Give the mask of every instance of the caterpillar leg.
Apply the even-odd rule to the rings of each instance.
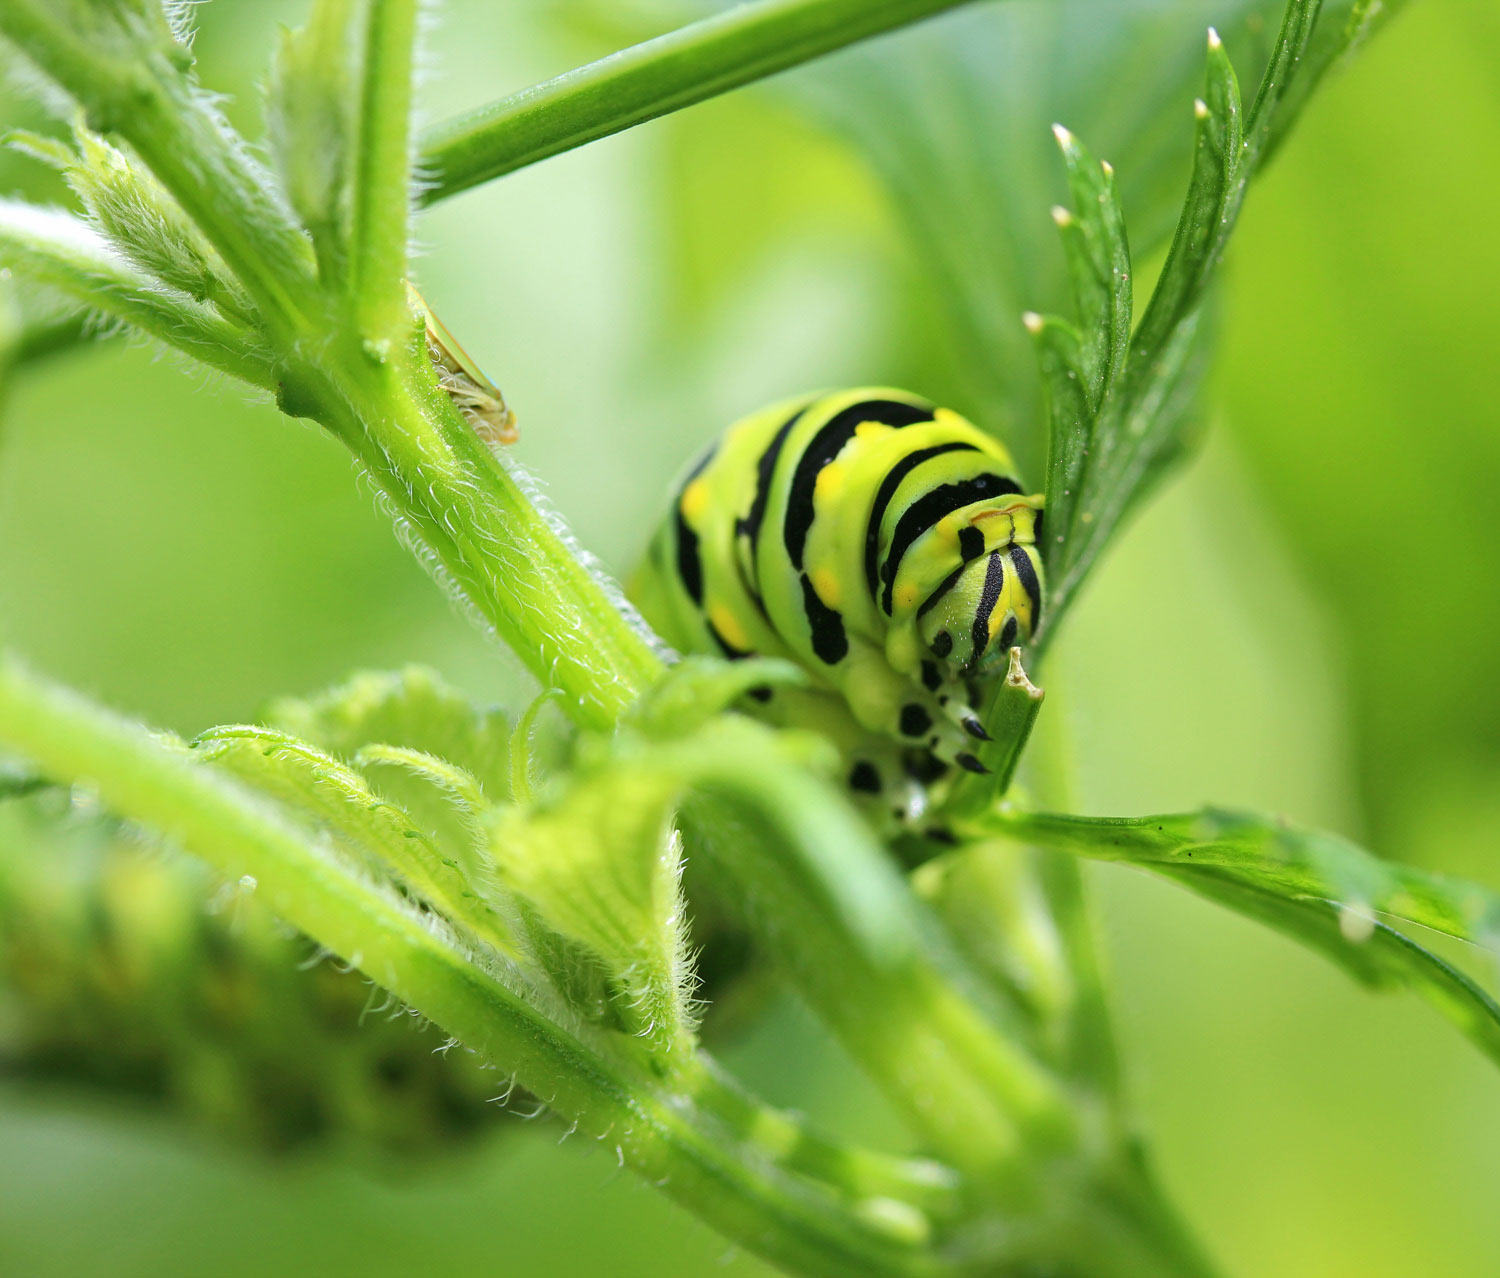
[[[755,697],[745,707],[747,712],[778,727],[807,728],[830,738],[846,761],[846,783],[853,797],[878,825],[887,828],[912,827],[921,821],[928,807],[927,783],[947,771],[928,756],[913,759],[913,753],[884,735],[868,731],[856,721],[844,699],[835,693],[800,687],[767,688],[765,698]]]
[[[975,753],[977,743],[987,739],[979,717],[958,692],[956,685],[945,682],[935,664],[925,663],[917,679],[908,678],[891,667],[882,648],[853,635],[845,658],[826,671],[826,677],[837,684],[858,723],[869,732],[885,736],[906,747],[926,750],[945,763],[979,774],[987,771]]]

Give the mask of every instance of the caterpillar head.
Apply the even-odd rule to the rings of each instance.
[[[966,679],[985,674],[1003,661],[1013,645],[1028,641],[1039,623],[1042,609],[1042,566],[1034,542],[1035,501],[1023,500],[966,514],[967,528],[976,530],[982,539],[960,533],[958,543],[965,558],[928,597],[917,613],[919,640],[940,662]]]

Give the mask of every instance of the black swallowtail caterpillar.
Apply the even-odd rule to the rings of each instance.
[[[678,650],[739,658],[753,654],[787,658],[811,672],[813,688],[759,689],[755,713],[776,723],[814,727],[835,740],[850,761],[849,782],[853,790],[881,799],[905,822],[921,816],[929,786],[953,766],[983,772],[973,743],[986,737],[974,707],[981,684],[999,670],[1012,645],[1030,638],[1043,608],[1042,566],[1035,543],[1041,498],[1024,495],[1009,454],[997,441],[956,414],[901,391],[861,388],[783,402],[739,421],[691,468],[630,589],[645,618]]]

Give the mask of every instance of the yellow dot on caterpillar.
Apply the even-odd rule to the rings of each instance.
[[[696,523],[701,517],[706,509],[709,499],[709,489],[706,479],[699,478],[688,484],[683,492],[680,503],[681,512],[685,520],[691,524]]]
[[[731,610],[721,602],[716,602],[709,605],[707,610],[709,619],[715,629],[725,641],[735,648],[744,651],[750,648],[749,637],[739,620]]]
[[[897,606],[903,609],[908,609],[916,605],[918,601],[918,590],[913,584],[906,584],[894,591],[894,598]]]
[[[992,641],[999,632],[1008,618],[1015,615],[1013,611],[1002,612],[998,607],[992,611],[988,625],[989,637]]]
[[[873,422],[864,422],[857,425],[854,432],[857,439],[863,442],[868,442],[890,433],[894,428],[886,424]]]
[[[938,425],[949,428],[956,427],[968,427],[969,423],[954,410],[944,407],[940,407],[934,410],[933,419]]]
[[[844,465],[837,461],[833,461],[824,466],[818,475],[815,486],[815,500],[821,503],[835,500],[843,487],[846,476]]]
[[[818,596],[828,607],[836,609],[840,606],[841,596],[839,579],[836,573],[827,569],[817,569],[810,572],[810,580]]]

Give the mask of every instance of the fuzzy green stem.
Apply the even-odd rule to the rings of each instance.
[[[16,201],[0,200],[0,264],[54,289],[86,307],[137,328],[189,354],[212,367],[268,390],[274,383],[269,356],[253,342],[246,330],[223,318],[222,314],[184,295],[168,292],[125,260],[90,229],[70,215]],[[53,325],[54,342],[61,343],[86,331],[76,319]]]
[[[960,6],[970,0],[760,0],[746,3],[572,71],[435,126],[422,139],[420,166],[431,180],[422,198],[429,204],[528,165],[770,76],[864,39]]]
[[[622,1160],[740,1243],[795,1272],[819,1275],[924,1275],[947,1270],[922,1249],[921,1213],[862,1212],[811,1181],[781,1171],[758,1149],[738,1144],[689,1104],[663,1094],[626,1064],[608,1060],[550,1021],[502,982],[500,969],[344,863],[241,786],[74,694],[24,673],[14,661],[0,659],[0,743],[30,760],[51,777],[89,785],[112,810],[178,841],[232,878],[251,876],[270,908],[500,1066],[591,1136],[615,1144]]]
[[[144,39],[119,54],[91,44],[87,37],[71,30],[40,0],[7,0],[0,8],[0,31],[81,104],[91,129],[125,139],[213,244],[272,325],[285,325],[301,312],[315,278],[310,246],[272,195],[273,185],[189,81],[168,49]]]
[[[385,360],[349,340],[324,352],[319,365],[305,366],[282,384],[283,409],[317,419],[348,445],[384,494],[397,518],[440,574],[523,661],[544,687],[557,687],[567,694],[563,706],[581,725],[606,731],[660,674],[662,666],[642,628],[633,625],[604,584],[582,564],[563,535],[537,510],[514,476],[478,436],[436,382],[420,326],[413,320],[409,338]]]
[[[392,341],[405,314],[405,285],[410,191],[412,70],[417,20],[417,0],[371,0],[366,35],[358,142],[351,194],[350,260],[352,313],[356,327],[367,340]]]

